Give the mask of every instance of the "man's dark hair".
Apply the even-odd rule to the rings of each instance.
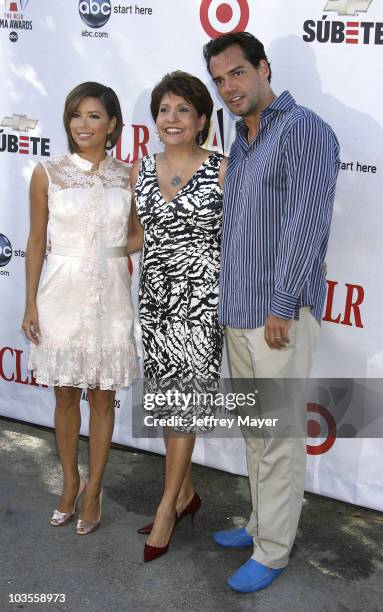
[[[97,82],[84,82],[75,87],[68,95],[65,102],[64,113],[63,117],[64,127],[67,134],[68,144],[71,153],[76,152],[78,148],[72,137],[70,129],[70,124],[72,116],[83,99],[88,97],[97,99],[100,101],[108,115],[109,119],[116,118],[116,125],[114,130],[108,138],[110,144],[105,148],[109,149],[113,148],[121,134],[123,126],[123,120],[119,101],[117,96],[113,89]]]
[[[266,55],[263,44],[249,32],[232,32],[219,36],[217,39],[213,39],[204,46],[203,53],[209,73],[210,73],[210,64],[211,58],[223,52],[229,47],[233,45],[237,45],[241,48],[246,59],[257,69],[261,60],[265,60],[267,63],[270,71],[268,79],[270,83],[271,77],[271,67]]]
[[[165,75],[161,81],[154,88],[151,95],[151,102],[150,107],[153,120],[156,121],[158,115],[161,102],[164,96],[169,93],[182,97],[191,104],[193,105],[199,117],[206,115],[206,122],[204,127],[199,133],[196,138],[197,144],[202,145],[205,141],[209,133],[211,117],[213,110],[213,101],[207,88],[199,78],[182,71],[175,71]]]

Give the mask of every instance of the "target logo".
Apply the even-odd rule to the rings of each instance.
[[[310,417],[308,418],[307,429],[308,438],[322,440],[317,444],[307,444],[306,448],[309,455],[316,455],[323,454],[330,450],[335,442],[337,435],[337,426],[334,418],[327,408],[315,403],[307,403],[307,409],[308,413],[314,413],[316,418]]]
[[[200,18],[203,28],[210,38],[216,38],[221,35],[226,33],[246,30],[249,20],[249,6],[247,0],[202,0],[200,8]]]

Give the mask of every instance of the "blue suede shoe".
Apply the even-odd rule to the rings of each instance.
[[[240,548],[249,547],[253,546],[253,537],[243,528],[238,528],[234,529],[215,532],[213,535],[215,542],[221,546],[225,547],[234,548]]]
[[[230,587],[235,591],[245,593],[255,592],[267,587],[283,572],[285,568],[277,569],[272,569],[265,566],[255,560],[251,559],[239,568],[237,572],[230,577],[227,582]]]

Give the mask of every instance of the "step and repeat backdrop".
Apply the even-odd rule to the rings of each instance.
[[[54,398],[52,389],[38,387],[27,367],[28,346],[21,330],[25,292],[25,250],[29,227],[28,186],[32,170],[39,160],[66,152],[66,139],[61,120],[65,96],[79,82],[95,80],[113,87],[120,97],[125,127],[113,155],[127,163],[161,148],[149,111],[150,91],[165,73],[179,68],[199,76],[208,85],[215,102],[213,122],[206,146],[228,154],[235,134],[235,119],[222,107],[202,59],[202,46],[212,37],[234,30],[249,30],[264,42],[273,70],[272,86],[277,95],[287,88],[299,103],[312,108],[334,128],[341,145],[341,164],[327,264],[328,294],[313,376],[333,379],[330,384],[317,384],[309,405],[307,490],[377,509],[383,509],[383,487],[381,473],[383,446],[378,429],[383,400],[378,383],[383,376],[382,267],[383,214],[381,207],[383,156],[383,111],[380,79],[383,50],[383,0],[306,0],[302,3],[277,0],[120,0],[0,0],[0,414],[51,427],[54,421]],[[240,474],[246,474],[244,445],[240,437],[199,437],[194,456],[196,462]],[[162,437],[132,438],[132,412],[138,411],[131,388],[117,393],[115,442],[163,453]],[[139,256],[132,257],[134,299],[137,303]],[[87,433],[88,398],[84,390],[81,403],[83,418],[82,433]],[[223,371],[228,373],[225,357]]]

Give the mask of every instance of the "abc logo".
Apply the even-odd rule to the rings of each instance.
[[[80,0],[79,5],[79,12],[81,17],[85,24],[92,28],[99,28],[105,25],[109,20],[111,12],[111,4],[110,0]]]
[[[0,234],[0,267],[4,267],[8,264],[12,257],[12,247],[10,242],[6,236],[2,234]]]
[[[18,38],[18,34],[16,32],[12,32],[9,34],[9,38],[11,42],[17,42]]]

